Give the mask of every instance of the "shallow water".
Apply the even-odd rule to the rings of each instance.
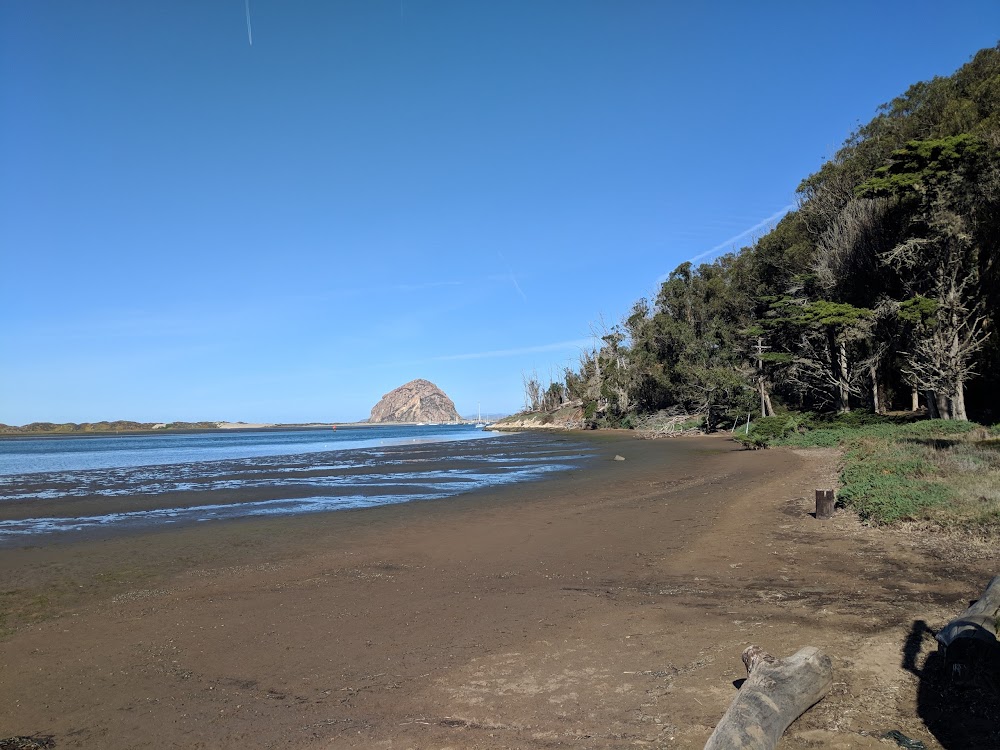
[[[74,532],[114,533],[169,524],[198,523],[237,518],[321,512],[442,498],[488,487],[532,480],[579,466],[592,452],[585,446],[544,436],[487,433],[470,427],[426,426],[323,431],[276,431],[236,434],[166,435],[0,441],[0,545],[36,542],[46,536],[72,536]]]
[[[372,425],[331,429],[245,430],[179,434],[110,435],[17,437],[0,440],[0,476],[66,470],[119,468],[163,464],[177,464],[215,460],[290,455],[402,444],[490,438],[497,435],[466,425],[436,425],[420,426]]]

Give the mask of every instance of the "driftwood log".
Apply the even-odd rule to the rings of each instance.
[[[993,681],[1000,680],[1000,642],[997,637],[1000,617],[1000,574],[990,581],[981,597],[964,612],[945,626],[937,633],[938,651],[944,662],[946,673],[954,682],[967,683],[973,680],[975,672],[981,672]]]
[[[792,656],[779,660],[754,645],[743,651],[743,660],[748,672],[748,677],[706,744],[705,750],[773,750],[784,731],[797,718],[826,695],[832,687],[832,663],[829,657],[813,647],[804,647]]]
[[[636,438],[644,439],[654,439],[704,433],[704,431],[700,424],[696,427],[684,428],[683,425],[687,423],[695,423],[704,415],[696,414],[670,414],[666,411],[662,411],[640,418],[635,427]]]

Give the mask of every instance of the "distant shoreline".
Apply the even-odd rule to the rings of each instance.
[[[24,438],[81,438],[127,436],[229,433],[235,431],[258,432],[269,432],[293,430],[304,430],[347,429],[431,425],[431,423],[407,422],[392,422],[374,423],[366,422],[344,422],[289,424],[243,423],[220,422],[216,427],[167,428],[143,428],[139,429],[54,431],[39,430],[16,432],[0,432],[0,440]],[[434,423],[435,426],[448,425],[466,425],[475,424],[474,420],[464,420],[456,423]]]

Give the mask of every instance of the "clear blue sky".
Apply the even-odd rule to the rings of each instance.
[[[546,378],[575,360],[595,321],[613,322],[679,263],[737,247],[793,203],[796,185],[882,104],[919,80],[950,73],[1000,36],[998,2],[591,2],[584,0],[327,0],[250,0],[253,44],[249,42],[243,0],[137,2],[2,0],[0,12],[0,422],[216,419],[255,421],[349,420],[364,417],[383,393],[415,377],[431,379],[453,397],[461,413],[514,411],[522,402],[521,373],[533,369]]]

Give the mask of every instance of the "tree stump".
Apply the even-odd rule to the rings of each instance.
[[[748,670],[748,677],[706,744],[705,750],[773,750],[784,731],[797,718],[826,695],[832,687],[832,663],[829,657],[813,647],[804,647],[792,656],[779,660],[754,645],[743,651],[743,660]]]
[[[833,489],[815,489],[816,506],[815,517],[818,519],[828,519],[832,517],[835,503],[835,494]]]
[[[993,577],[981,597],[959,616],[948,623],[937,633],[938,651],[943,660],[946,672],[952,681],[958,683],[967,683],[973,680],[976,671],[983,671],[993,679],[1000,679],[1000,643],[997,636],[1000,617],[1000,575]]]

